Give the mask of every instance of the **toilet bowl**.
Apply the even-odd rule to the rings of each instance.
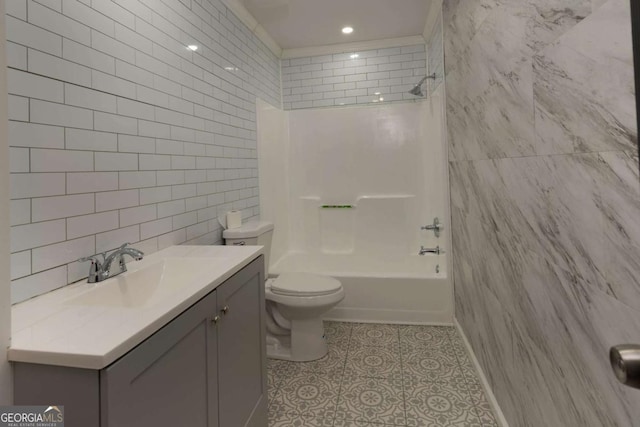
[[[344,298],[345,293],[340,281],[331,277],[301,272],[287,272],[265,282],[265,293],[267,321],[267,356],[271,358],[295,361],[309,361],[319,359],[325,356],[328,350],[321,316],[330,310]],[[263,245],[265,252],[265,265],[268,270],[273,224],[266,222],[249,222],[238,228],[224,230],[223,236],[227,245]]]
[[[329,277],[305,273],[283,273],[275,279],[269,279],[266,284],[265,295],[268,315],[273,319],[278,328],[268,328],[269,334],[267,352],[273,358],[297,361],[307,361],[319,359],[326,355],[328,350],[321,316],[332,308],[344,298],[344,289],[339,281]]]

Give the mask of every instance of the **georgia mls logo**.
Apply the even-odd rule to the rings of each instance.
[[[52,405],[48,406],[14,406],[0,407],[0,427],[64,427],[64,407],[59,405],[57,406]]]
[[[59,406],[49,406],[44,412],[45,414],[51,411],[55,411],[54,413],[59,415],[62,419],[62,411],[57,407]]]

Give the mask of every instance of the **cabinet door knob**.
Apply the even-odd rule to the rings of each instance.
[[[220,319],[221,318],[218,315],[214,316],[211,320],[211,321],[213,324],[217,324],[217,323]]]
[[[229,309],[229,307],[228,306],[224,306],[221,311],[222,313],[222,314],[226,315],[228,313]]]

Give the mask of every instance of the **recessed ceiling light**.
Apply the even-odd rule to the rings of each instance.
[[[374,95],[381,95],[381,92],[375,92]]]
[[[384,101],[384,99],[385,98],[381,97],[380,96],[379,101]]]
[[[191,51],[195,51],[199,48],[198,47],[197,45],[188,45],[188,47],[187,45],[188,49],[193,50]]]
[[[359,54],[355,53],[353,54],[351,54],[350,57],[351,59],[355,59],[359,57]]]
[[[348,26],[342,28],[342,33],[346,34],[350,34],[355,30],[352,27]]]

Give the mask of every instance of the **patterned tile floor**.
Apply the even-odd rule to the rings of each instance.
[[[365,427],[400,426],[423,427],[493,427],[497,425],[474,368],[468,357],[461,338],[454,327],[414,326],[325,322],[325,330],[329,345],[329,354],[320,360],[304,363],[289,362],[269,359],[269,427]]]

